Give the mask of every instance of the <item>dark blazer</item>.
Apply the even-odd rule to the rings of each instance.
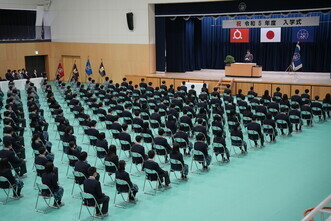
[[[75,164],[75,166],[74,170],[80,172],[84,174],[87,179],[89,177],[88,173],[88,169],[92,166],[90,164],[85,161],[78,161]],[[76,179],[76,182],[80,184],[83,184],[84,178],[80,178]]]
[[[170,145],[168,143],[167,139],[163,137],[157,136],[159,137],[155,137],[154,141],[155,145],[160,145],[164,147],[165,147],[165,148],[167,151],[167,153],[170,153],[171,149]]]
[[[184,163],[183,155],[179,152],[175,153],[171,152],[170,154],[170,158],[176,160],[180,161],[184,167],[185,161]],[[171,169],[178,170],[183,169],[179,167],[181,166],[174,165],[171,165]]]
[[[148,160],[144,162],[143,167],[143,171],[145,168],[149,169],[154,170],[160,175],[165,173],[166,172],[162,169],[161,168],[158,163],[150,159],[148,159]],[[149,176],[149,179],[156,180],[156,176]]]
[[[7,150],[4,149],[0,150],[0,158],[7,158],[9,162],[13,165],[13,167],[19,166],[21,164],[22,160],[15,156],[14,152],[10,150]]]
[[[257,132],[258,132],[259,136],[262,137],[261,126],[259,123],[253,122],[251,122],[247,124],[247,130],[253,130]]]
[[[123,171],[117,171],[115,175],[116,180],[117,179],[120,179],[126,181],[129,185],[131,189],[133,185],[132,183],[129,175],[126,171],[122,170]],[[128,191],[128,188],[124,188],[126,187],[116,185],[117,190],[122,191]]]
[[[181,123],[187,123],[192,129],[193,126],[191,118],[185,115],[181,117],[180,120]]]
[[[59,188],[58,184],[58,180],[56,174],[52,172],[53,173],[43,173],[42,176],[42,183],[48,186],[53,193],[57,191]],[[48,194],[46,190],[45,192],[42,193],[47,194]]]
[[[49,162],[47,158],[43,156],[42,156],[38,155],[40,156],[35,157],[35,163],[36,165],[40,165],[45,166],[47,162],[48,163]],[[38,176],[42,176],[42,175],[44,172],[44,170],[40,171],[42,170],[37,170],[37,172]]]
[[[142,145],[138,144],[134,144],[131,149],[131,152],[135,152],[140,154],[144,159],[145,162],[148,159],[146,154],[145,153],[145,149]],[[139,157],[139,159],[134,158],[133,161],[133,163],[140,164],[138,163],[142,163],[142,161]]]
[[[200,141],[196,141],[194,145],[194,150],[196,150],[202,152],[205,158],[208,157],[208,145],[204,142]],[[198,156],[194,156],[196,160],[203,160]]]
[[[89,178],[85,180],[83,184],[84,184],[84,192],[92,194],[95,198],[98,204],[102,202],[102,198],[105,196],[102,192],[101,185],[99,181],[95,179],[94,179]],[[86,204],[90,205],[94,205],[94,201],[92,200],[87,200]]]
[[[105,161],[108,161],[114,163],[118,169],[118,165],[119,159],[117,155],[113,155],[111,156],[107,156],[105,157]],[[106,167],[106,172],[114,173],[116,171],[111,167]]]

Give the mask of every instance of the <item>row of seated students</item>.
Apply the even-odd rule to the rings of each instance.
[[[63,123],[68,123],[68,121],[64,120],[63,114],[63,110],[58,106],[60,106],[57,102],[52,94],[50,85],[46,85],[45,88],[45,92],[47,92],[48,104],[52,111],[52,114],[56,115],[56,117],[60,122],[60,126],[59,124],[58,129],[59,129],[61,125],[61,121]],[[209,157],[207,149],[209,147],[203,141],[205,137],[203,133],[199,133],[196,137],[197,141],[194,145],[195,149],[199,149],[204,150],[202,151],[206,153],[206,164],[207,166],[210,162],[211,157]],[[116,108],[110,108],[110,111],[107,112],[112,114],[109,117],[110,121],[112,122],[111,126],[115,124],[119,124],[119,127],[114,127],[119,130],[119,132],[124,134],[126,132],[127,128],[127,124],[125,124],[121,125],[117,122],[118,118],[119,118],[120,114],[118,114],[119,116],[113,116],[112,113]],[[83,112],[78,112],[78,116],[82,116],[85,115],[83,120],[85,121],[81,122],[83,125],[84,123],[85,122],[92,130],[89,131],[95,131],[96,122],[90,119],[89,116],[84,114],[84,110],[83,108]],[[74,151],[77,149],[78,150],[77,146],[74,141],[69,139],[70,147],[68,151],[69,154],[71,150],[71,152],[74,156],[76,152],[77,157],[78,155],[79,159],[84,159],[79,155],[77,153],[78,151]],[[35,125],[31,125],[33,128],[34,126],[36,131],[43,131],[43,132],[47,131],[47,127],[45,127],[45,121],[41,120]],[[107,156],[111,159],[117,157],[113,157],[116,155],[116,146],[115,148],[110,146],[107,152],[106,158],[107,160]],[[182,134],[186,134],[185,139],[187,135],[187,143],[190,143],[188,139],[188,134],[186,133],[186,129],[182,126],[184,125],[179,125],[178,129],[174,129],[175,135],[178,133],[182,132]],[[73,127],[68,124],[66,127],[61,127],[65,129],[65,133],[62,138],[65,139],[64,136],[69,135],[68,137],[73,134]],[[139,148],[141,149],[140,144],[144,138],[141,136],[137,136],[136,138],[136,142],[134,143],[132,147],[133,149],[137,147],[137,153]],[[169,177],[168,173],[160,168],[159,173],[160,171],[160,176],[165,178],[166,185],[170,183]],[[169,156],[178,154],[180,159],[180,153],[178,150],[180,146],[179,144],[175,143],[172,148],[172,152]],[[151,150],[148,154],[149,160],[154,162],[150,163],[154,169],[155,168],[157,163],[152,160],[155,156],[155,152]],[[98,139],[95,143],[101,143],[100,146],[105,146],[107,147],[109,145],[104,145],[103,141],[105,136],[102,132],[98,134]],[[143,122],[141,130],[149,133],[152,135],[154,134],[148,129],[150,125],[146,122],[141,121]],[[174,121],[179,114],[180,110],[184,108],[184,105],[181,109],[177,110],[176,110],[175,106],[173,106],[174,114],[173,113],[173,118],[170,117],[170,121]],[[224,142],[225,142],[224,137],[224,131],[220,132],[221,131],[217,131],[214,133],[219,135],[214,137],[214,142],[216,138],[218,138]],[[70,88],[66,91],[66,94],[65,99],[70,100],[69,104],[70,104],[72,100],[76,100],[71,98],[71,94],[74,98],[74,94],[72,94]],[[71,108],[76,108],[74,107],[78,106],[77,110],[81,111],[83,107],[80,105],[79,101],[77,102],[72,102],[73,106],[75,106]],[[233,132],[234,134],[237,130],[240,134],[241,131],[237,129],[239,129],[239,123],[237,126],[233,128]],[[91,177],[95,173],[92,168],[92,172],[90,173],[85,173],[86,177]],[[35,108],[30,111],[33,112],[33,111],[38,115],[40,112],[40,116],[43,112],[43,111],[39,109],[41,111],[35,111]],[[56,203],[55,201],[55,206],[58,205],[62,205],[61,200],[58,199]],[[125,106],[123,109],[121,114],[126,110],[124,109],[130,110],[130,106]],[[34,137],[34,141],[36,142],[40,142],[40,139],[35,136]],[[126,103],[122,101],[117,99],[116,104],[120,103],[121,104]],[[163,135],[165,131],[160,130],[158,131],[159,135]],[[208,113],[205,113],[201,112],[202,115],[205,114],[212,112],[208,109],[204,111]],[[56,176],[52,176],[56,179],[57,175],[52,168],[52,172]],[[140,115],[138,111],[135,111],[135,113],[136,117],[138,112],[138,119]],[[184,110],[183,109],[184,116],[189,112]],[[183,177],[184,178],[186,177],[187,173],[188,172],[184,172]],[[182,93],[178,94],[177,95],[177,97],[182,97]],[[194,99],[194,98],[189,101],[196,102],[197,99]],[[136,105],[137,104],[140,102],[138,100],[134,100]],[[182,161],[185,168],[189,168],[185,165],[183,159]],[[223,119],[216,119],[220,122],[221,124]],[[101,196],[96,194],[95,193],[95,197],[98,198]],[[102,214],[106,214],[106,208],[102,213]],[[168,120],[165,124],[171,125]],[[46,152],[41,151],[40,155],[42,155]],[[225,154],[229,157],[228,151],[227,150]],[[215,93],[214,96],[216,97],[220,96]],[[115,154],[114,156],[114,151],[111,151],[111,149],[115,149]],[[104,200],[105,204],[106,206],[107,204],[107,200]],[[103,104],[98,107],[101,107],[107,104]],[[145,154],[142,154],[145,158],[147,158]],[[117,164],[119,169],[120,168],[120,164]],[[200,106],[202,106],[206,107],[206,105],[204,104]],[[166,109],[170,111],[171,107]],[[53,190],[60,190],[60,188],[56,189],[56,188]],[[96,103],[96,100],[95,102],[91,102],[91,104]],[[203,124],[200,119],[199,123]],[[98,91],[97,90],[96,91],[94,87],[94,92]],[[85,92],[87,93],[90,91],[88,90]],[[93,92],[91,96],[93,99]],[[210,104],[207,104],[208,108]],[[216,107],[221,107],[217,105],[216,105]],[[42,181],[46,183],[48,182],[46,181]],[[219,108],[220,110],[219,111],[221,112],[221,108]],[[146,111],[149,115],[149,110],[148,112]],[[75,163],[75,167],[76,165],[78,163]],[[122,108],[119,107],[119,109],[122,109]],[[107,116],[105,116],[106,120]],[[88,133],[86,129],[87,135]],[[79,153],[83,153],[85,152],[81,152]],[[195,114],[194,110],[193,113]],[[40,136],[40,133],[36,133],[39,134]],[[121,91],[120,88],[119,91]],[[218,118],[217,115],[216,118]],[[159,123],[162,124],[162,122]],[[131,151],[133,151],[132,148]],[[155,107],[154,110],[155,112]],[[154,141],[155,143],[155,138]],[[50,150],[49,153],[51,152]],[[145,167],[145,162],[144,165]],[[56,192],[58,191],[53,191]]]
[[[22,179],[27,177],[26,158],[25,154],[24,133],[26,129],[26,122],[24,114],[23,103],[21,99],[21,94],[19,90],[15,88],[15,84],[12,80],[8,84],[8,89],[6,102],[5,106],[5,110],[3,114],[3,138],[2,140],[4,148],[0,152],[0,169],[0,176],[7,178],[9,182],[8,182],[0,183],[0,188],[7,188],[9,185],[9,183],[13,186],[13,198],[19,198],[23,197],[21,190],[24,185]],[[37,96],[37,90],[34,84],[27,79],[25,87],[29,96]],[[3,104],[2,100],[4,96],[3,92],[0,90],[1,104],[1,108]],[[41,131],[34,131],[34,133],[41,133]],[[15,174],[12,174],[12,169],[14,170]],[[32,108],[35,105],[31,104]]]

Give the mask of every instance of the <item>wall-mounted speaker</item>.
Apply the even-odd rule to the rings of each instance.
[[[130,31],[134,30],[133,17],[133,13],[131,12],[127,13],[126,14],[127,19],[127,23],[129,30],[132,30]]]

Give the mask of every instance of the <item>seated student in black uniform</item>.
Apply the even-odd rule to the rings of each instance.
[[[225,94],[230,95],[231,95],[232,92],[230,88],[231,86],[232,85],[228,84],[227,83],[226,88],[224,91]]]
[[[301,94],[302,104],[309,104],[310,102],[310,100],[309,89],[305,89],[305,93]]]
[[[292,119],[290,118],[291,123],[294,124],[295,124],[295,130],[300,131],[301,131],[302,126],[301,117],[301,113],[299,109],[299,107],[295,106],[294,106],[292,110],[289,111],[289,118],[291,115],[296,116],[300,118],[298,120],[294,119]]]
[[[275,93],[274,91],[273,98],[275,98],[275,100],[278,104],[279,103],[282,97],[282,93],[279,91],[282,90],[278,87],[277,86],[276,91]]]
[[[108,152],[108,143],[106,139],[106,136],[104,132],[102,132],[98,135],[96,143],[96,147],[100,147],[105,151],[97,151],[97,157],[100,158],[104,158],[105,156]]]
[[[280,106],[275,97],[273,97],[271,102],[269,103],[267,109],[268,107],[269,112],[271,112],[270,109],[274,110],[273,109],[277,111],[278,112],[272,112],[273,116],[275,116],[280,110]]]
[[[242,89],[239,89],[237,94],[236,95],[237,102],[243,100],[245,100],[245,95],[242,94]]]
[[[224,137],[223,136],[223,131],[217,130],[216,132],[215,130],[215,135],[213,141],[213,143],[219,143],[223,145],[224,149],[214,148],[214,151],[216,155],[221,154],[222,158],[222,160],[226,162],[230,161],[230,153],[227,147],[226,146],[226,141]],[[225,159],[224,155],[225,153],[226,157]]]
[[[195,86],[193,83],[191,86],[191,88],[188,92],[188,94],[190,94],[194,96],[196,98],[197,98],[197,94],[195,88],[194,90]]]
[[[181,167],[177,165],[171,164],[171,169],[175,170],[182,169],[181,176],[181,179],[186,181],[188,179],[187,177],[189,169],[187,164],[185,164],[183,157],[183,156],[180,152],[179,147],[180,149],[180,145],[178,143],[174,143],[173,146],[172,150],[170,154],[170,159],[172,159],[180,161],[182,165],[182,168]]]
[[[69,148],[67,154],[70,155],[77,157],[78,160],[69,160],[69,165],[72,167],[74,167],[76,163],[79,160],[81,152],[81,147],[76,145],[75,142],[71,141],[70,143],[69,141]]]
[[[98,174],[95,167],[91,167],[88,169],[88,173],[89,177],[84,182],[84,192],[89,193],[94,196],[95,200],[97,201],[98,205],[102,204],[102,208],[100,212],[99,207],[96,207],[96,212],[95,216],[98,217],[103,217],[108,216],[109,198],[109,196],[105,195],[102,191],[100,182],[95,178],[99,175]],[[95,206],[95,201],[93,200],[87,200],[84,203],[87,205]]]
[[[256,98],[258,94],[254,91],[254,87],[250,87],[250,92],[249,90],[247,94],[250,95],[254,96],[252,97],[248,97],[248,101],[251,101],[255,96]]]
[[[207,128],[205,124],[206,121],[202,121],[204,120],[202,118],[198,118],[197,120],[197,124],[193,129],[193,130],[195,133],[199,133],[199,132],[204,134],[205,137],[208,145],[210,145],[210,138],[207,133]]]
[[[114,145],[110,145],[108,151],[107,156],[106,154],[105,161],[113,162],[111,163],[115,164],[116,168],[118,168],[119,157],[118,156],[116,152],[116,146]],[[116,171],[116,169],[115,168],[106,166],[106,172],[109,173],[115,173]]]
[[[26,161],[17,157],[13,151],[12,148],[12,143],[5,141],[3,141],[4,147],[1,151],[0,149],[0,158],[7,158],[9,162],[15,170],[18,175],[22,178],[26,178],[27,169],[26,168]]]
[[[185,92],[186,95],[187,91],[186,83],[187,82],[183,81],[181,87],[180,85],[180,90]]]
[[[256,122],[257,118],[255,115],[253,115],[252,120],[252,122],[248,123],[247,126],[247,130],[252,130],[257,132],[258,133],[258,137],[257,135],[248,134],[248,137],[254,141],[255,145],[257,145],[257,140],[260,139],[261,145],[261,147],[264,147],[264,137],[261,130],[261,126],[260,124]]]
[[[161,83],[163,84],[160,86],[160,90],[161,88],[162,90],[167,91],[167,88],[166,81],[162,81]]]
[[[264,129],[264,132],[268,134],[270,136],[270,140],[273,142],[277,141],[275,139],[278,134],[276,127],[275,119],[274,121],[272,118],[273,117],[271,113],[267,113],[266,118],[263,122],[263,125],[268,125],[272,126],[273,130],[269,129]]]
[[[158,163],[154,161],[155,153],[153,150],[149,150],[148,153],[148,160],[146,160],[143,164],[143,171],[145,168],[148,169],[153,170],[157,172],[159,177],[162,183],[164,178],[165,181],[165,186],[163,186],[167,189],[171,188],[170,183],[171,182],[170,179],[168,171],[161,169],[161,168]],[[155,177],[149,177],[154,180],[157,178]]]
[[[139,87],[142,88],[147,88],[147,84],[145,83],[145,79],[143,78],[141,78],[141,82],[139,83]]]
[[[275,120],[278,127],[280,128],[282,135],[285,135],[284,130],[286,127],[286,125],[279,124],[278,125],[277,120],[282,120],[286,121],[287,126],[289,131],[289,134],[290,136],[293,130],[292,125],[289,119],[289,116],[286,114],[285,109],[286,108],[281,108],[281,109],[279,114],[275,116]]]
[[[76,145],[76,138],[73,134],[73,127],[71,126],[67,126],[64,132],[64,134],[62,138],[62,141],[64,142],[71,143],[69,142],[74,142]]]
[[[118,121],[118,116],[115,116],[114,118],[114,122],[111,124],[110,129],[112,130],[116,130],[120,133],[122,131],[122,127],[120,123]],[[114,138],[118,139],[118,134],[114,134]]]
[[[141,144],[142,140],[143,142],[143,137],[139,135],[135,137],[136,142],[132,145],[131,150],[131,152],[139,153],[143,158],[144,159],[138,158],[133,157],[133,163],[139,164],[143,162],[143,160],[146,161],[147,159],[147,155],[145,153],[145,149]]]
[[[99,134],[99,130],[96,129],[96,123],[98,123],[94,120],[92,120],[90,126],[90,128],[89,128],[85,131],[86,135],[91,136],[95,136],[93,137],[98,138]],[[93,140],[95,139],[91,140],[89,141],[91,141],[91,145],[95,145],[97,140],[98,139]]]
[[[138,200],[135,197],[138,191],[138,187],[137,185],[132,183],[130,177],[129,173],[126,172],[125,169],[126,164],[124,160],[120,160],[118,170],[115,175],[115,178],[118,179],[126,181],[130,187],[132,191],[132,195],[130,192],[129,196],[129,200],[130,202],[134,202]],[[128,191],[128,187],[126,186],[121,186],[117,184],[116,183],[116,188],[118,191],[122,191],[124,192]]]
[[[296,88],[295,93],[291,98],[291,101],[294,101],[299,103],[299,108],[302,104],[302,99],[300,95],[299,94],[300,91],[297,89]],[[293,106],[292,104],[291,106]]]
[[[326,94],[324,99],[323,100],[323,105],[330,105],[331,103],[331,96],[329,92],[328,94]],[[330,107],[329,107],[323,106],[324,110],[327,114],[330,119],[331,115],[330,117],[331,109]]]
[[[164,147],[166,150],[166,152],[167,154],[164,153],[164,150],[160,150],[156,149],[156,153],[159,154],[163,154],[161,155],[165,154],[165,160],[167,163],[168,159],[168,154],[170,154],[171,150],[171,148],[169,144],[167,139],[163,137],[165,132],[164,131],[161,127],[158,131],[158,135],[160,136],[155,137],[154,142],[155,145],[159,145]]]
[[[2,176],[8,179],[9,183],[13,186],[14,190],[13,191],[13,198],[21,198],[25,196],[22,194],[21,193],[21,189],[22,189],[24,185],[23,181],[14,177],[11,170],[9,163],[7,158],[1,158],[0,161],[0,176]],[[1,182],[0,184],[0,188],[9,188],[9,185],[10,184]]]
[[[149,125],[149,123],[147,122],[145,122],[143,123],[142,134],[148,134],[151,136],[148,138],[145,137],[144,140],[144,142],[148,143],[152,143],[154,139],[154,137],[152,131],[148,128],[150,128]]]
[[[287,106],[289,109],[290,105],[290,102],[288,98],[288,95],[287,94],[283,94],[282,100],[280,101],[280,105],[285,106]],[[286,112],[287,112],[287,110],[283,110]]]
[[[203,133],[198,133],[198,135],[196,137],[196,142],[194,144],[194,150],[196,150],[202,152],[204,154],[204,158],[205,160],[203,164],[203,168],[204,170],[208,170],[209,169],[208,166],[210,165],[211,161],[211,155],[208,154],[208,146],[205,141],[205,137],[204,137]],[[199,156],[194,156],[192,157],[199,158],[196,160],[201,160]]]
[[[188,133],[185,132],[185,128],[184,125],[180,125],[179,129],[174,136],[174,138],[180,138],[185,140],[186,142],[187,143],[182,142],[184,143],[179,143],[181,148],[185,148],[184,150],[184,154],[185,156],[189,156],[190,154],[190,152],[192,148],[192,144],[189,140],[189,136]],[[187,152],[187,148],[189,149]]]
[[[157,107],[155,107],[154,111],[155,112],[150,115],[150,120],[156,120],[160,126],[162,124],[161,120],[161,116],[159,112],[159,108]],[[154,126],[153,124],[152,127],[153,125],[156,129],[157,125]]]
[[[78,160],[77,163],[76,161],[74,170],[79,172],[83,173],[86,178],[88,178],[88,168],[92,167],[91,166],[86,160],[88,155],[87,152],[83,151],[80,154],[79,162]],[[84,178],[77,177],[76,179],[75,177],[76,183],[81,184],[83,184],[84,180]]]
[[[47,152],[45,147],[40,147],[39,150],[39,155],[35,157],[35,159],[34,163],[37,165],[41,165],[45,167],[48,162],[53,162],[54,158],[54,155],[52,158],[48,157]],[[44,170],[37,170],[37,175],[41,177],[44,172]],[[58,177],[58,168],[56,167],[54,167],[54,171],[53,171]]]
[[[185,123],[189,125],[191,129],[192,127],[193,129],[193,125],[192,120],[187,114],[187,110],[184,109],[183,112],[183,116],[181,116],[179,120],[181,124],[182,123]]]
[[[247,145],[245,141],[244,140],[242,131],[240,129],[240,124],[238,123],[236,123],[235,126],[234,126],[232,131],[230,133],[232,138],[233,136],[240,137],[242,141],[241,143],[240,141],[238,142],[231,139],[231,141],[232,145],[239,146],[240,146],[240,148],[242,152],[242,154],[247,153]]]
[[[312,112],[313,114],[317,114],[319,115],[319,119],[322,120],[322,116],[324,121],[326,119],[326,115],[321,102],[319,102],[319,96],[315,96],[315,100],[311,102],[311,103],[310,107],[312,108]],[[314,108],[320,108],[321,110],[321,112],[317,111],[314,111],[313,107]]]
[[[169,116],[168,114],[168,119],[166,121],[166,125],[165,123],[166,128],[170,129],[173,135],[174,134],[175,134],[177,130],[177,122],[174,117],[174,116],[170,114]]]
[[[58,185],[58,177],[54,172],[54,166],[52,162],[48,162],[45,166],[45,171],[42,175],[42,183],[46,185],[47,185],[54,195],[54,200],[53,207],[59,207],[64,206],[64,203],[61,201],[63,196],[64,190],[61,186]],[[50,193],[46,190],[41,194],[45,195],[49,195]]]

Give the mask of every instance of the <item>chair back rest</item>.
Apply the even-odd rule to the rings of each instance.
[[[238,141],[242,142],[242,138],[237,136],[231,136],[231,140],[235,141],[239,142]]]
[[[93,195],[89,193],[83,192],[81,192],[81,198],[84,200],[92,200],[96,201]]]
[[[127,181],[121,179],[117,179],[116,177],[115,181],[117,185],[125,186],[123,185],[125,185],[129,187],[129,185]]]
[[[247,131],[249,135],[259,135],[259,133],[257,131],[253,130],[249,130]]]
[[[111,133],[115,135],[119,134],[120,132],[119,131],[115,129],[111,129]]]
[[[0,182],[8,182],[9,183],[8,179],[6,177],[2,176],[0,176]]]
[[[104,165],[108,167],[114,167],[116,170],[117,172],[117,167],[113,162],[109,161],[104,161]]]
[[[37,164],[35,164],[36,171],[37,170],[41,170],[39,171],[45,170],[45,166]]]
[[[263,127],[263,129],[273,130],[273,127],[270,125],[265,124],[261,126]]]
[[[275,121],[277,122],[275,123],[280,124],[286,124],[287,126],[287,122],[284,120],[279,119]]]
[[[155,149],[160,150],[165,150],[165,147],[161,145],[155,145]]]
[[[155,170],[146,168],[144,168],[144,172],[145,170],[146,174],[153,175],[153,174],[158,175],[158,174]]]
[[[201,151],[193,149],[192,152],[193,156],[204,156],[204,155]]]
[[[220,143],[213,143],[212,146],[214,149],[224,149],[224,145]]]
[[[123,145],[130,145],[131,147],[131,144],[126,140],[120,140],[120,144]]]
[[[78,161],[78,158],[76,156],[72,155],[67,155],[68,159],[74,161]]]
[[[301,118],[299,116],[295,115],[289,115],[289,118],[293,120],[299,120]]]
[[[39,191],[43,190],[47,190],[51,193],[52,193],[50,189],[47,185],[39,183],[36,183],[38,190],[41,190]]]
[[[73,174],[75,178],[80,178],[84,177],[86,179],[85,175],[81,172],[77,171],[73,171]]]

